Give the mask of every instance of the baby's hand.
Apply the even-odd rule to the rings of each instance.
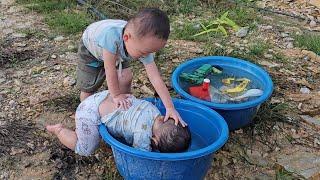
[[[176,110],[175,108],[167,108],[166,110],[166,114],[164,120],[165,121],[167,121],[170,117],[174,119],[175,121],[175,125],[178,125],[179,121],[182,126],[183,127],[187,126],[187,122],[186,124],[182,119],[180,115]]]
[[[130,108],[131,104],[130,100],[127,98],[131,96],[131,94],[120,94],[118,95],[113,98],[113,102],[116,104],[117,108],[120,108],[126,110]]]

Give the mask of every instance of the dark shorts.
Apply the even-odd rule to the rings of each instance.
[[[104,67],[103,62],[99,61],[96,57],[94,57],[84,45],[82,39],[79,44],[78,52],[79,58],[80,56],[77,66],[77,72],[76,70],[77,78],[77,87],[83,92],[92,93],[98,90],[102,85],[105,80],[105,71]],[[126,62],[122,62],[122,69],[128,68],[129,66],[129,62],[125,61]],[[94,67],[90,65],[91,64],[95,65],[94,66]]]

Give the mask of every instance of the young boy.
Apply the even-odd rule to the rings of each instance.
[[[111,94],[107,91],[102,91],[87,98],[78,106],[75,117],[76,119],[76,130],[74,131],[64,128],[59,124],[46,126],[48,131],[55,134],[61,142],[63,144],[80,155],[87,156],[93,153],[98,146],[100,141],[100,137],[98,129],[98,124],[105,123],[109,133],[120,141],[139,149],[147,151],[156,150],[163,152],[182,152],[187,150],[190,144],[191,137],[189,129],[179,124],[175,125],[173,120],[171,119],[165,122],[158,109],[151,103],[148,101],[137,99],[131,95],[128,99],[132,104],[128,110],[117,108],[112,99]]]
[[[122,20],[113,20],[111,19],[99,21],[89,25],[83,34],[78,53],[80,57],[77,70],[77,86],[81,89],[80,98],[81,102],[99,89],[106,78],[109,91],[114,102],[117,106],[126,109],[131,105],[127,98],[131,92],[131,85],[133,76],[128,62],[134,59],[138,59],[144,64],[148,77],[164,104],[166,109],[165,121],[170,117],[174,119],[177,126],[179,120],[183,127],[187,124],[182,120],[179,114],[175,109],[166,86],[161,78],[157,67],[154,61],[154,57],[153,53],[158,51],[165,46],[170,32],[169,20],[166,14],[157,8],[148,8],[141,11],[127,22]]]

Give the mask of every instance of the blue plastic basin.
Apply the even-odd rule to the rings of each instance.
[[[188,123],[192,136],[192,141],[191,146],[187,152],[179,153],[162,153],[141,151],[123,144],[118,141],[111,136],[104,125],[99,126],[100,133],[104,141],[109,144],[112,148],[114,159],[119,173],[126,179],[189,179],[195,180],[204,178],[212,163],[214,153],[225,144],[228,138],[228,127],[224,119],[215,111],[203,105],[180,99],[173,99],[173,102],[177,110],[185,121]],[[162,114],[166,113],[163,104],[159,100],[152,98],[145,99],[152,102],[158,107]]]
[[[273,88],[273,84],[271,79],[267,72],[255,65],[247,61],[241,60],[236,58],[221,56],[208,56],[206,57],[201,57],[192,59],[178,66],[173,73],[172,79],[172,83],[174,88],[176,92],[184,98],[207,106],[217,111],[221,115],[222,115],[228,124],[230,130],[235,130],[248,125],[252,123],[252,121],[258,110],[261,104],[265,101],[271,96]],[[181,86],[179,77],[181,73],[187,71],[191,69],[195,69],[199,67],[204,64],[218,65],[223,68],[234,69],[233,75],[241,77],[248,77],[256,82],[264,92],[262,96],[253,100],[241,103],[235,104],[227,104],[215,103],[199,99],[188,94]]]

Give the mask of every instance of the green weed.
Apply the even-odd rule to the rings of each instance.
[[[86,26],[92,21],[86,13],[76,10],[77,6],[75,1],[69,0],[61,0],[57,1],[53,0],[17,0],[18,3],[23,4],[32,11],[35,11],[44,15],[46,23],[51,27],[65,33],[75,33],[83,31]]]
[[[63,11],[63,12],[52,13],[45,18],[49,26],[51,26],[51,27],[59,30],[62,32],[71,34],[74,33],[80,32],[84,30],[86,26],[90,24],[91,20],[86,17],[88,16],[84,13],[80,12],[67,12]]]
[[[265,43],[260,41],[261,42],[258,42],[249,46],[249,50],[251,55],[259,56],[263,55],[263,54],[269,47],[269,45]]]
[[[318,54],[320,54],[320,34],[308,33],[306,34],[295,36],[295,42],[296,46],[300,47],[305,48],[308,50],[312,51]]]
[[[284,170],[278,170],[276,173],[276,179],[279,180],[292,180],[293,179],[292,175],[293,174]]]

